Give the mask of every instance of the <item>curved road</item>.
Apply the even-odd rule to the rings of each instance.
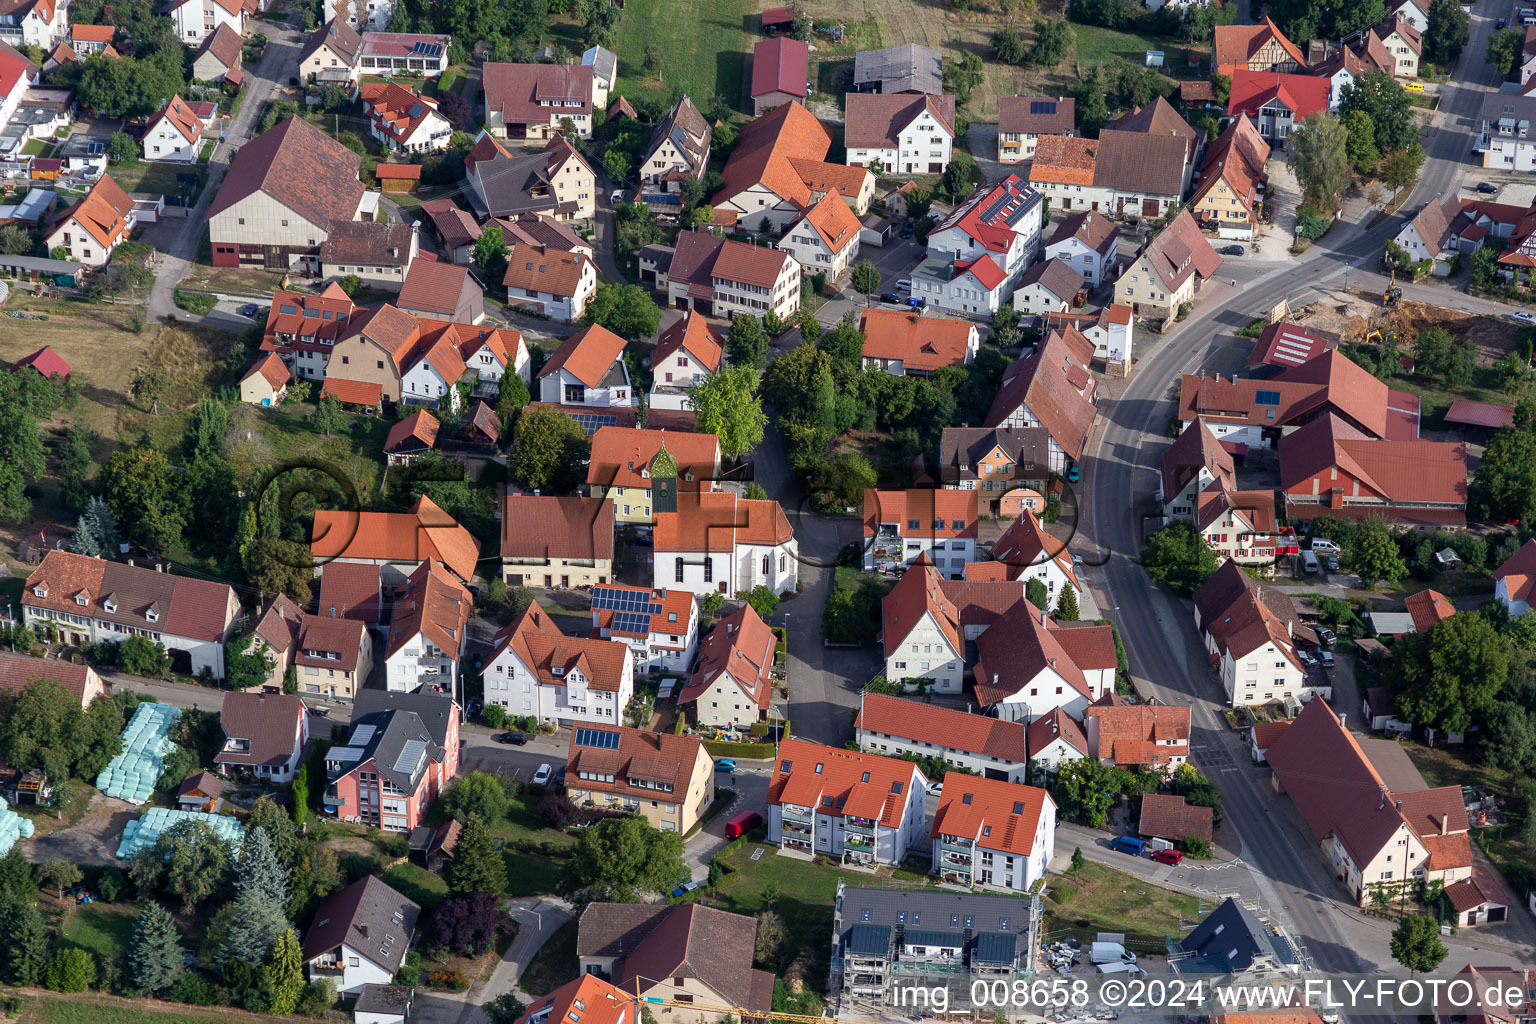
[[[1352,268],[1376,264],[1384,241],[1399,231],[1403,216],[1389,218],[1374,229],[1366,226],[1374,211],[1367,210],[1364,223],[1340,226],[1304,256],[1245,281],[1222,300],[1210,300],[1141,363],[1122,397],[1110,406],[1096,444],[1091,445],[1086,467],[1088,508],[1080,529],[1108,560],[1097,571],[1121,629],[1139,692],[1166,702],[1192,704],[1191,759],[1217,781],[1223,793],[1226,820],[1241,842],[1240,856],[1253,880],[1239,889],[1286,923],[1318,968],[1334,971],[1367,971],[1393,968],[1383,931],[1334,900],[1343,893],[1288,800],[1272,793],[1264,773],[1251,769],[1249,754],[1220,715],[1223,701],[1193,627],[1188,603],[1151,583],[1135,559],[1143,536],[1137,505],[1156,491],[1159,459],[1167,441],[1167,425],[1174,412],[1173,385],[1180,374],[1208,370],[1240,370],[1249,345],[1231,346],[1230,334],[1284,299],[1298,306]],[[1415,192],[1402,210],[1409,215],[1438,194],[1455,191],[1469,162],[1483,95],[1499,85],[1496,71],[1482,62],[1495,17],[1480,8],[1471,20],[1472,35],[1433,122],[1421,135],[1428,157]],[[1362,933],[1380,941],[1361,942]]]

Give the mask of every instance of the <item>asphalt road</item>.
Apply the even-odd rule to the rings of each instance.
[[[1157,491],[1156,473],[1173,409],[1171,386],[1181,373],[1224,368],[1235,354],[1220,338],[1262,315],[1283,298],[1298,306],[1354,267],[1375,266],[1384,242],[1429,199],[1454,190],[1473,162],[1474,119],[1485,91],[1497,87],[1497,72],[1481,62],[1495,17],[1509,14],[1513,4],[1481,5],[1471,18],[1471,35],[1441,108],[1421,137],[1428,157],[1415,192],[1400,214],[1371,229],[1365,222],[1340,226],[1300,258],[1270,269],[1246,267],[1240,287],[1208,290],[1192,316],[1142,361],[1121,399],[1103,411],[1107,423],[1090,456],[1084,482],[1090,506],[1082,534],[1109,557],[1089,573],[1092,582],[1106,591],[1126,644],[1138,691],[1165,701],[1192,705],[1192,758],[1222,789],[1227,821],[1239,840],[1238,856],[1249,877],[1233,879],[1236,887],[1286,924],[1319,969],[1374,972],[1394,967],[1379,927],[1336,901],[1344,895],[1288,799],[1271,792],[1265,771],[1250,768],[1246,749],[1218,715],[1222,697],[1194,631],[1189,603],[1152,584],[1135,560],[1143,534],[1136,503]],[[1456,964],[1491,955],[1455,951],[1475,946],[1477,938],[1447,940]],[[1525,922],[1504,934],[1529,944]],[[1338,709],[1358,716],[1358,708]]]

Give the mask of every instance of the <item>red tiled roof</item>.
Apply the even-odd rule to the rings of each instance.
[[[573,496],[511,494],[506,497],[503,509],[500,554],[504,557],[522,557],[611,560],[614,552],[614,503],[611,499]]]
[[[1026,508],[993,544],[991,555],[993,561],[1016,567],[1025,567],[1042,564],[1049,559],[1054,561],[1075,587],[1080,586],[1066,544],[1050,536],[1033,512]]]
[[[391,657],[418,636],[423,636],[449,660],[457,662],[464,641],[466,626],[471,615],[473,599],[468,590],[434,557],[421,562],[396,592],[388,630],[387,657]]]
[[[422,495],[408,512],[363,512],[347,510],[320,510],[315,513],[311,553],[316,560],[360,559],[407,563],[424,563],[431,558],[440,561],[460,577],[467,580],[473,577],[480,550],[479,541],[428,497]]]
[[[1088,753],[1088,742],[1081,725],[1062,708],[1057,707],[1028,725],[1028,743],[1031,756],[1037,756],[1058,739],[1085,757]]]
[[[1261,366],[1284,368],[1298,366],[1322,354],[1329,349],[1335,339],[1287,322],[1277,322],[1267,326],[1255,343],[1247,365],[1251,369]]]
[[[1453,401],[1442,419],[1448,424],[1480,427],[1492,429],[1511,427],[1514,421],[1514,409],[1510,406],[1488,404],[1458,399]]]
[[[87,613],[96,618],[147,631],[222,643],[233,618],[234,592],[228,585],[85,556],[62,549],[52,549],[29,575],[20,599],[23,606],[77,614]],[[36,591],[40,586],[45,592],[40,596]],[[109,601],[116,610],[107,610]]]
[[[1290,725],[1290,721],[1287,720],[1257,722],[1253,727],[1253,736],[1255,744],[1260,751],[1266,751],[1274,744]]]
[[[1493,872],[1480,862],[1474,862],[1470,878],[1461,880],[1445,887],[1444,893],[1459,915],[1489,904],[1507,907],[1512,906],[1510,898],[1505,892]]]
[[[1203,421],[1197,420],[1188,424],[1171,445],[1164,451],[1161,461],[1163,501],[1170,501],[1180,494],[1191,480],[1198,477],[1202,469],[1210,473],[1216,482],[1228,487],[1235,486],[1235,468],[1231,454],[1226,451]]]
[[[709,201],[716,208],[740,193],[761,184],[785,200],[803,207],[810,204],[812,191],[793,163],[798,159],[821,164],[830,149],[831,135],[818,119],[797,102],[790,102],[770,111],[743,127],[723,170],[724,188]]]
[[[71,38],[76,41],[89,42],[111,43],[115,34],[115,27],[110,25],[84,25],[76,24],[71,26]]]
[[[1043,672],[1052,671],[1082,696],[1092,699],[1092,690],[1082,669],[1067,652],[1061,641],[1062,632],[1050,628],[1047,614],[1025,601],[1018,604],[977,639],[975,668],[975,691],[979,702],[985,707],[990,707],[1017,693],[1025,684]]]
[[[1113,253],[1119,230],[1117,225],[1102,214],[1091,210],[1075,214],[1059,222],[1047,245],[1057,245],[1071,238],[1076,238],[1089,248],[1104,257]]]
[[[861,311],[859,329],[865,333],[863,355],[867,358],[900,359],[906,369],[931,372],[945,366],[959,366],[967,362],[972,338],[976,331],[975,325],[963,320],[924,316],[916,312],[871,307]]]
[[[483,67],[483,90],[487,112],[500,112],[506,124],[548,124],[556,108],[540,103],[575,104],[563,108],[566,113],[591,113],[595,70],[591,66],[555,64],[517,64],[486,62]]]
[[[780,744],[767,799],[769,806],[791,804],[812,808],[816,813],[834,817],[850,816],[873,820],[886,827],[899,827],[914,786],[922,786],[928,781],[915,764],[904,760],[835,748],[796,739],[786,739]]]
[[[802,216],[801,220],[810,226],[832,254],[840,253],[858,238],[861,227],[858,219],[839,193],[830,190]]]
[[[783,93],[803,99],[807,94],[808,60],[809,48],[807,43],[783,36],[757,42],[754,47],[751,83],[751,96],[756,97],[774,93]]]
[[[902,491],[865,490],[863,502],[864,514],[863,536],[873,538],[882,524],[895,524],[899,535],[905,537],[943,538],[976,538],[978,526],[978,514],[974,495],[968,492],[944,489],[915,488]]]
[[[1286,38],[1268,17],[1261,24],[1217,26],[1214,32],[1213,54],[1217,72],[1230,75],[1232,68],[1240,65],[1245,67],[1250,59],[1271,39],[1277,40],[1287,54],[1302,67],[1306,66],[1305,57],[1297,47]]]
[[[424,165],[416,164],[404,164],[382,163],[375,168],[375,176],[382,180],[419,180]],[[445,201],[451,203],[451,199]]]
[[[49,235],[72,218],[101,245],[109,248],[126,239],[129,226],[128,218],[133,210],[133,199],[108,175],[104,175],[83,197],[56,216],[49,230]]]
[[[593,974],[584,974],[561,986],[546,997],[534,1001],[516,1024],[532,1024],[536,1016],[539,1020],[559,1024],[579,1019],[584,1024],[633,1024],[634,1016],[631,1012],[635,997]]]
[[[927,555],[918,558],[882,600],[883,635],[885,656],[889,657],[926,613],[930,615],[947,640],[956,655],[964,655],[964,646],[960,639],[958,610],[942,585],[941,577]]]
[[[397,143],[404,142],[436,109],[436,101],[422,96],[410,89],[393,82],[364,82],[360,87],[360,96],[371,125]],[[417,167],[415,176],[419,177],[421,168]]]
[[[864,696],[859,714],[854,724],[855,731],[868,730],[937,747],[990,757],[1017,764],[1028,760],[1027,728],[1024,724],[927,704],[888,695],[869,693]]]
[[[439,432],[441,422],[430,412],[422,408],[394,424],[389,431],[384,446],[384,451],[393,452],[405,445],[410,451],[418,451],[432,448]]]
[[[542,378],[563,369],[589,387],[596,387],[613,364],[622,358],[625,342],[623,338],[597,324],[583,329],[565,340],[541,369],[538,376]]]
[[[1494,574],[1495,581],[1504,581],[1510,600],[1530,600],[1531,596],[1536,590],[1536,539],[1529,539],[1511,557],[1498,567]]]
[[[86,687],[95,672],[89,666],[54,660],[44,660],[8,652],[0,652],[0,693],[16,696],[37,681],[46,680],[58,683],[84,707]]]
[[[70,375],[71,366],[51,347],[46,346],[17,361],[12,370],[30,367],[46,378]]]
[[[1030,353],[1015,361],[1005,370],[1002,382],[986,419],[986,426],[998,426],[1022,406],[1026,406],[1064,452],[1074,460],[1081,459],[1096,411],[1090,399],[1070,383],[1069,374],[1075,369],[1086,369],[1093,347],[1074,327],[1060,332],[1054,331]]]
[[[682,318],[660,333],[652,358],[652,367],[656,366],[679,349],[700,363],[701,367],[712,373],[718,369],[723,353],[724,340],[718,329],[709,324],[705,317],[696,311],[690,310],[685,312]]]
[[[1449,599],[1433,589],[1427,589],[1411,595],[1405,599],[1405,607],[1413,619],[1415,630],[1419,633],[1426,633],[1438,622],[1451,617],[1456,613],[1456,609]]]
[[[1042,814],[1054,812],[1054,803],[1045,790],[1036,787],[952,772],[947,774],[930,833],[934,839],[944,835],[974,839],[980,849],[1027,857],[1034,853],[1034,840]]]
[[[380,566],[364,563],[331,562],[323,567],[318,608],[321,615],[354,619],[369,623],[379,623],[381,614]]]
[[[1126,767],[1163,764],[1173,757],[1188,757],[1191,714],[1189,706],[1175,706],[1153,703],[1130,705],[1110,692],[1085,711],[1085,725],[1091,718],[1098,721],[1096,758]],[[1091,739],[1095,734],[1091,726],[1088,730]]]
[[[649,799],[657,798],[657,789],[629,785],[629,778],[672,784],[672,797],[680,801],[688,799],[689,784],[701,753],[707,760],[699,737],[650,732],[628,727],[606,727],[603,731],[619,734],[618,749],[592,747],[570,742],[567,763],[568,786]],[[602,782],[578,777],[582,769],[615,776],[613,782]],[[550,638],[536,633],[529,642],[546,643]]]
[[[955,99],[953,95],[900,94],[886,95],[878,93],[851,92],[845,95],[846,115],[845,142],[846,148],[896,148],[899,144],[900,134],[926,110],[952,135],[955,127]],[[1070,124],[1071,114],[1066,115]]]
[[[1052,621],[1050,631],[1061,647],[1080,668],[1092,670],[1113,670],[1119,666],[1114,640],[1114,630],[1110,625],[1083,621],[1061,622]]]
[[[1142,255],[1170,293],[1175,291],[1193,274],[1202,279],[1209,278],[1220,266],[1223,261],[1211,246],[1186,207],[1153,239]]]
[[[1190,805],[1182,795],[1150,793],[1143,796],[1138,830],[1140,835],[1174,841],[1197,837],[1210,844],[1213,836],[1213,807]]]
[[[1467,497],[1466,449],[1464,444],[1448,442],[1375,440],[1364,436],[1331,412],[1281,439],[1279,447],[1281,489],[1292,495],[1301,495],[1309,480],[1324,470],[1337,469],[1347,480],[1334,486],[1350,489],[1350,480],[1389,504],[1434,504],[1464,507]],[[1327,496],[1329,482],[1325,481],[1323,495]]]
[[[602,426],[592,435],[587,477],[589,487],[635,487],[647,490],[651,487],[649,468],[664,447],[676,464],[676,485],[679,490],[713,490],[720,455],[717,435],[607,426]]]
[[[288,384],[291,378],[291,371],[276,352],[264,352],[241,378],[241,383],[253,376],[260,375],[272,389],[279,390]]]
[[[729,552],[738,544],[773,546],[785,544],[794,539],[791,526],[780,505],[776,501],[744,499],[731,492],[684,492],[678,494],[677,511],[654,513],[653,550],[657,552],[695,551]]]
[[[322,397],[329,395],[344,404],[378,407],[382,399],[382,385],[378,383],[347,380],[331,375],[325,379],[320,393]]]
[[[1290,110],[1297,121],[1309,116],[1327,111],[1331,84],[1329,79],[1305,75],[1255,71],[1239,68],[1233,71],[1227,111],[1228,115],[1257,116],[1261,107],[1276,99]]]
[[[189,143],[196,143],[202,135],[203,123],[187,102],[182,99],[180,95],[174,95],[149,122],[146,126],[146,131],[151,131],[163,120],[168,120]]]
[[[565,686],[567,677],[574,671],[580,670],[591,689],[616,693],[622,691],[626,665],[632,658],[629,647],[621,642],[596,638],[567,636],[559,633],[527,631],[522,637],[529,659],[527,667],[542,685]]]
[[[1062,184],[1093,185],[1098,145],[1096,140],[1084,139],[1063,135],[1051,135],[1039,139],[1030,173],[1030,181]]]
[[[323,229],[334,220],[351,222],[365,189],[358,176],[362,158],[296,115],[240,147],[206,216],[211,219],[259,191]]]
[[[693,674],[678,698],[680,704],[696,701],[723,675],[730,677],[745,696],[764,711],[770,706],[776,638],[770,628],[750,605],[745,606],[723,619],[701,640]]]
[[[1069,134],[1074,130],[1075,98],[1006,96],[999,98],[999,132],[1006,134],[1031,134],[1038,135]]]

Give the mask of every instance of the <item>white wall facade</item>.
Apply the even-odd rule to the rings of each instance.
[[[196,48],[221,25],[228,25],[239,34],[244,35],[244,14],[232,14],[214,0],[186,0],[182,4],[171,11],[170,16],[175,26],[178,39],[184,44]]]
[[[794,592],[797,584],[798,548],[796,540],[792,537],[788,542],[775,546],[737,543],[731,553],[655,550],[652,586],[658,589],[684,589],[700,596],[718,592],[731,599],[744,594],[761,584],[781,595]]]
[[[392,984],[393,975],[361,954],[353,947],[343,944],[340,950],[339,966],[341,971],[339,976],[332,970],[317,972],[316,968],[323,961],[319,958],[308,963],[309,975],[311,981],[327,976],[334,981],[339,995],[357,996],[365,984]]]
[[[112,252],[131,232],[134,222],[133,214],[130,212],[125,232],[105,247],[72,216],[61,224],[45,239],[49,251],[61,246],[69,251],[68,259],[94,267],[104,266],[108,261]]]
[[[1072,718],[1080,720],[1091,701],[1053,669],[1047,667],[1040,670],[1014,693],[1004,698],[996,706],[997,717],[1009,721],[1032,722],[1058,707],[1063,708]]]
[[[953,146],[953,133],[929,110],[925,109],[899,132],[896,147],[850,147],[847,151],[846,163],[853,166],[867,167],[878,159],[889,176],[914,176],[942,172],[950,162]]]
[[[1045,251],[1046,259],[1059,258],[1083,277],[1090,287],[1096,287],[1105,279],[1106,267],[1104,258],[1096,251],[1074,236],[1047,246]]]
[[[898,757],[905,753],[926,757],[939,757],[949,765],[967,770],[978,775],[985,775],[988,771],[1005,773],[1007,781],[1021,784],[1026,782],[1028,764],[1012,762],[989,755],[936,745],[922,741],[861,728],[858,734],[859,748],[866,752]]]
[[[629,407],[635,404],[633,388],[629,386],[626,368],[624,384],[610,387],[590,388],[564,367],[539,379],[539,400],[544,402],[602,407],[617,406]],[[573,401],[567,398],[567,387],[579,387],[583,389],[581,400]]]
[[[925,612],[896,648],[886,656],[885,677],[892,681],[927,678],[933,680],[935,692],[958,693],[963,690],[964,664],[964,650],[956,651],[930,612]]]
[[[1495,599],[1504,605],[1510,617],[1515,618],[1522,617],[1532,609],[1530,603],[1523,599],[1511,599],[1506,579],[1498,579],[1495,586]]]
[[[328,238],[327,226],[316,224],[304,218],[264,192],[256,192],[210,218],[210,236],[213,242],[246,246],[264,246],[277,245],[298,248],[316,248]],[[348,219],[357,219],[355,210]]]
[[[557,685],[540,679],[508,646],[487,664],[482,672],[486,702],[503,707],[511,715],[535,715],[544,723],[567,725],[578,723],[613,726],[622,724],[622,714],[633,696],[634,654],[626,644],[618,690],[596,689],[578,672],[574,672]]]
[[[192,163],[198,160],[201,140],[189,140],[169,118],[160,118],[153,128],[142,139],[143,157],[146,161]]]

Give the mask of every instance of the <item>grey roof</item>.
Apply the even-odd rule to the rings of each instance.
[[[862,924],[856,924],[849,931],[844,953],[851,955],[861,955],[884,956],[889,952],[891,928],[885,926]]]
[[[483,202],[486,217],[507,217],[526,212],[559,211],[561,206],[554,193],[550,168],[552,161],[551,153],[546,150],[479,161],[475,166],[483,195],[471,188],[470,199]],[[574,213],[574,204],[567,204],[569,211]],[[534,195],[536,189],[542,194]]]
[[[55,152],[55,157],[62,159],[88,157],[106,159],[106,145],[110,137],[106,135],[81,133],[70,136]]]
[[[1481,118],[1484,123],[1507,121],[1514,125],[1524,122],[1527,126],[1536,119],[1536,95],[1516,95],[1500,93],[1489,93],[1484,96],[1481,113]]]
[[[1256,959],[1272,956],[1275,951],[1268,938],[1269,931],[1252,912],[1229,897],[1180,943],[1180,948],[1185,952],[1213,958],[1219,957],[1229,971],[1236,972],[1248,969]]]
[[[411,1001],[412,990],[411,986],[370,983],[363,986],[353,1008],[355,1013],[367,1013],[404,1014]]]
[[[999,895],[876,889],[847,887],[842,892],[839,908],[841,924],[850,928],[862,923],[920,929],[934,932],[963,933],[968,927],[975,932],[1026,932],[1029,919],[1029,902],[1023,898]],[[865,910],[869,911],[869,921],[864,919]]]
[[[905,44],[884,49],[856,53],[854,71],[854,87],[857,91],[864,84],[877,84],[879,92],[886,94],[909,92],[940,95],[943,91],[942,78],[942,57],[939,49],[915,44]]]
[[[582,65],[592,67],[595,74],[612,84],[616,76],[618,59],[614,53],[601,46],[593,46],[582,54]]]
[[[977,478],[977,462],[995,447],[1001,447],[1017,466],[1036,466],[1045,472],[1049,464],[1049,432],[1042,427],[1026,428],[946,427],[941,434],[939,457],[941,478],[947,483]],[[962,464],[969,468],[960,469]]]
[[[394,975],[403,962],[421,912],[421,907],[376,877],[370,875],[327,897],[315,912],[315,920],[306,934],[303,946],[303,957],[306,962],[337,949],[344,944]]]
[[[688,156],[690,164],[690,173],[700,173],[707,158],[712,139],[713,128],[688,96],[684,95],[664,120],[657,125],[645,150],[645,159],[641,162],[643,167],[665,138],[670,138],[676,148]]]
[[[902,941],[903,946],[949,946],[961,944],[964,938],[963,931],[957,932],[926,930],[909,930],[903,932]]]
[[[443,747],[432,740],[430,731],[419,716],[411,711],[397,708],[359,716],[354,713],[348,744],[331,749],[327,756],[328,781],[332,782],[372,759],[381,775],[405,793],[414,793],[428,762],[441,760],[445,753]],[[340,750],[354,750],[360,753],[355,759],[343,761],[336,757]],[[422,743],[411,758],[403,756],[413,740]],[[350,737],[357,737],[363,727],[371,727],[371,733],[364,732],[360,742],[353,743]]]
[[[406,693],[364,688],[356,693],[353,705],[353,715],[359,717],[380,712],[397,709],[414,713],[426,727],[433,742],[440,746],[447,745],[450,716],[459,713],[452,698],[445,694],[430,692]]]
[[[1084,284],[1084,278],[1064,260],[1059,258],[1051,258],[1031,266],[1020,279],[1016,287],[1021,288],[1031,284],[1039,284],[1055,297],[1069,301],[1074,299]]]
[[[307,59],[323,44],[327,44],[350,62],[355,63],[362,41],[360,33],[342,20],[332,18],[330,22],[315,29],[306,40],[300,54],[300,63]]]
[[[85,265],[81,262],[58,260],[41,257],[4,255],[0,253],[0,268],[26,270],[54,274],[77,274]]]
[[[1015,934],[988,932],[975,935],[975,959],[981,962],[996,964],[1013,964],[1017,952],[1018,938]]]

